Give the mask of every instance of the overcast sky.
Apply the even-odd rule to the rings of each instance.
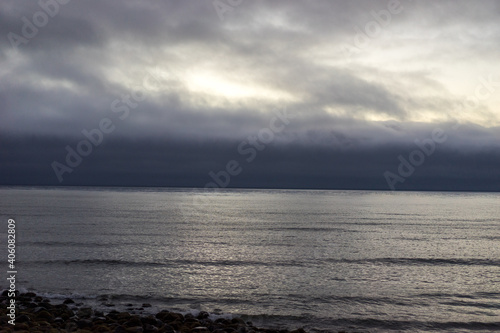
[[[468,190],[500,190],[500,2],[494,0],[468,1],[367,0],[333,1],[253,1],[249,0],[183,1],[149,0],[97,1],[57,0],[3,0],[0,4],[0,184],[55,185],[193,186],[254,187]],[[230,160],[238,163],[228,181],[219,173],[219,184],[210,174],[225,170]],[[81,148],[72,166],[67,153]],[[95,134],[89,148],[84,131]]]

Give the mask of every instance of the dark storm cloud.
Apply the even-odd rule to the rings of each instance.
[[[184,186],[203,187],[215,181],[210,172],[217,174],[226,170],[228,161],[236,160],[241,168],[241,173],[230,178],[228,183],[223,182],[224,178],[219,178],[222,187],[269,187],[371,189],[390,190],[384,173],[388,171],[398,174],[399,155],[409,161],[409,155],[419,147],[413,143],[389,144],[372,147],[364,145],[338,133],[323,136],[322,145],[315,142],[292,145],[277,142],[267,145],[264,150],[258,151],[254,160],[248,161],[250,154],[240,154],[237,148],[242,142],[231,140],[179,140],[175,138],[155,140],[113,137],[100,146],[70,173],[65,174],[63,185],[151,186]],[[477,142],[470,144],[464,149],[445,143],[437,145],[435,153],[428,156],[422,165],[415,168],[414,173],[396,186],[397,190],[498,190],[500,161],[499,146],[484,145],[488,138],[473,129],[466,129]],[[0,184],[47,185],[60,185],[50,164],[55,160],[65,163],[64,145],[76,146],[77,142],[68,138],[42,137],[20,137],[8,138],[2,137]],[[427,140],[429,136],[419,138]]]
[[[51,162],[64,160],[66,145],[74,146],[83,138],[82,131],[97,128],[102,119],[109,118],[116,127],[81,165],[65,178],[64,184],[153,185],[204,186],[208,172],[220,167],[234,156],[240,143],[268,126],[277,111],[285,109],[296,116],[231,186],[386,188],[383,172],[397,168],[399,155],[409,154],[415,148],[414,139],[424,140],[437,128],[446,129],[447,141],[399,188],[439,188],[438,183],[451,190],[454,178],[471,180],[455,188],[484,189],[497,188],[498,167],[499,115],[494,102],[498,92],[493,90],[490,99],[480,100],[475,107],[457,112],[466,97],[474,93],[477,77],[496,72],[500,41],[499,6],[496,1],[400,1],[401,11],[394,15],[379,37],[369,38],[365,46],[356,46],[357,32],[374,19],[373,13],[387,10],[390,1],[317,1],[310,3],[295,1],[244,1],[220,19],[211,1],[72,1],[57,8],[57,13],[15,50],[8,39],[11,32],[23,37],[23,27],[42,9],[38,2],[7,0],[0,3],[0,86],[1,184],[59,184],[51,167]],[[359,47],[353,55],[345,54],[342,46]],[[140,100],[124,101],[135,93],[141,94]],[[454,118],[466,125],[453,130]],[[476,80],[465,87],[466,80]],[[44,4],[57,2],[42,0]]]

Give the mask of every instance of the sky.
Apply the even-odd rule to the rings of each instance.
[[[184,186],[210,189],[234,187],[473,191],[500,191],[500,2],[494,1],[353,0],[349,1],[151,0],[83,0],[3,0],[0,4],[0,185]]]

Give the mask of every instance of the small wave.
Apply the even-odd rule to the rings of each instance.
[[[335,319],[322,321],[323,326],[325,325],[339,327],[354,327],[366,329],[376,329],[409,331],[410,332],[418,330],[426,331],[449,331],[462,329],[467,330],[483,330],[496,331],[500,330],[500,322],[451,322],[438,322],[391,320],[385,320],[370,318],[362,319],[351,318],[347,319]]]
[[[268,266],[272,267],[277,266],[301,266],[305,263],[294,261],[271,262],[257,261],[246,261],[228,260],[210,261],[188,260],[183,259],[179,260],[145,261],[141,262],[113,259],[83,259],[81,260],[52,260],[30,261],[23,261],[22,263],[49,265],[92,265],[121,266],[141,267],[145,266],[154,267],[168,267],[188,265],[215,266]]]
[[[292,231],[313,232],[329,232],[333,231],[338,232],[361,232],[358,230],[354,230],[342,228],[334,227],[329,228],[323,227],[316,227],[318,228],[310,227],[278,227],[276,228],[261,228],[261,230],[278,231]]]
[[[420,293],[422,294],[417,294],[416,297],[420,297],[439,298],[464,298],[473,299],[478,298],[478,294],[459,294],[439,293]]]
[[[98,265],[115,266],[119,265],[132,266],[164,266],[164,264],[156,262],[137,262],[121,260],[105,259],[83,259],[81,260],[52,260],[30,261],[23,261],[22,263],[36,264],[51,265]]]
[[[88,295],[77,293],[72,293],[64,294],[56,293],[38,292],[34,292],[38,295],[43,297],[44,298],[58,300],[63,300],[69,298],[76,300],[96,299],[98,297],[95,295]]]
[[[49,265],[95,265],[118,266],[143,267],[165,267],[188,266],[198,265],[201,266],[256,266],[277,267],[281,266],[298,267],[302,267],[321,264],[337,264],[341,263],[354,264],[418,266],[444,266],[448,265],[465,266],[500,266],[500,260],[482,259],[455,259],[433,258],[376,258],[368,259],[327,258],[304,261],[293,260],[285,261],[276,261],[272,262],[268,261],[238,260],[224,260],[210,261],[182,259],[163,259],[156,261],[134,261],[115,259],[92,259],[58,260],[22,261],[23,263]]]
[[[478,239],[494,240],[500,240],[500,236],[481,236],[483,237],[478,237]]]
[[[456,301],[451,301],[447,302],[441,302],[441,304],[455,306],[466,307],[470,307],[486,309],[500,309],[500,303],[486,303],[476,302]]]
[[[98,297],[95,295],[91,295],[69,292],[70,293],[65,293],[49,292],[39,291],[34,289],[21,287],[17,287],[16,289],[21,293],[25,293],[32,292],[36,294],[36,295],[47,299],[56,300],[63,300],[69,298],[77,300],[82,300],[95,299]],[[4,291],[2,289],[0,293]]]
[[[331,258],[327,259],[322,259],[322,261],[338,263],[374,264],[399,265],[435,265],[439,266],[444,265],[476,266],[500,266],[500,260],[484,259],[456,259],[434,258],[383,258],[361,259],[334,259]]]
[[[25,245],[35,246],[62,247],[75,247],[84,248],[107,247],[113,247],[127,245],[136,245],[136,242],[131,242],[127,243],[123,242],[117,243],[110,243],[109,241],[103,242],[74,242],[66,241],[68,242],[60,241],[27,241],[22,243]]]

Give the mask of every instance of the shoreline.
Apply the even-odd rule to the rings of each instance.
[[[250,333],[254,332],[277,333],[307,333],[302,327],[291,330],[284,328],[266,328],[256,327],[250,322],[246,322],[237,316],[231,319],[219,318],[215,320],[209,318],[209,313],[202,311],[196,316],[189,314],[184,314],[162,310],[154,314],[136,314],[125,311],[121,312],[114,310],[107,312],[99,311],[82,303],[78,303],[68,298],[60,304],[52,304],[50,300],[31,292],[21,293],[17,292],[15,297],[16,307],[15,325],[9,324],[8,310],[9,298],[5,290],[0,297],[1,308],[0,333],[7,332],[76,332],[80,333],[97,332],[130,333],[134,332],[183,333]],[[142,304],[141,308],[149,307],[149,304]]]

